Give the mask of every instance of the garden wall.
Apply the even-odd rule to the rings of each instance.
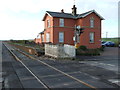
[[[57,45],[45,44],[45,55],[51,56],[57,58],[72,58],[76,56],[76,54],[75,47],[70,45],[65,45],[67,44],[61,45],[62,44]]]

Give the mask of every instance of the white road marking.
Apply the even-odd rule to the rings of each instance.
[[[114,66],[116,65],[110,64],[106,64],[110,66]]]
[[[98,64],[106,66],[111,66],[115,67],[115,65],[111,64],[102,63],[98,62],[93,62],[95,61],[92,62],[87,62],[88,64],[91,63],[89,64],[93,65],[97,64],[98,66]],[[93,63],[94,63],[95,64],[93,64]]]
[[[118,79],[111,79],[107,80],[109,81],[116,84],[120,86],[120,80]]]

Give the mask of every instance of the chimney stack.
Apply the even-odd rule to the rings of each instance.
[[[63,10],[62,8],[61,13],[64,13],[64,9]]]
[[[72,14],[74,17],[77,13],[77,9],[74,4],[72,10]]]

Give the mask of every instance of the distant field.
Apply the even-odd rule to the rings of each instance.
[[[102,38],[102,41],[111,41],[115,43],[116,45],[117,47],[120,42],[120,38]]]

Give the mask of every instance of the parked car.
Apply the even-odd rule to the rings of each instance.
[[[118,46],[120,49],[120,42]]]
[[[101,41],[102,46],[105,47],[105,44],[103,44],[107,42],[105,41]]]
[[[110,47],[108,46],[112,47],[115,46],[115,43],[110,41],[106,41],[108,42],[105,42],[101,45],[103,46],[105,46]]]

